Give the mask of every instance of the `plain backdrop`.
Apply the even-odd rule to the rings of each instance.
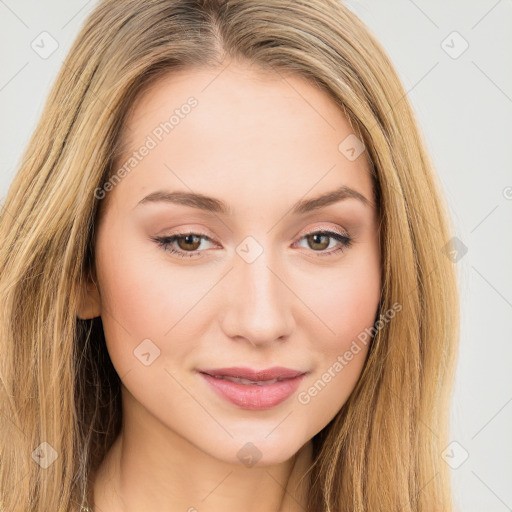
[[[512,2],[508,0],[449,0],[441,1],[413,0],[353,0],[345,2],[374,32],[394,62],[416,114],[443,185],[455,223],[458,253],[455,258],[460,274],[462,317],[459,362],[451,412],[451,443],[439,455],[450,466],[456,510],[468,512],[500,512],[512,509],[512,264],[511,211],[512,207]],[[94,0],[0,0],[0,205],[3,201],[19,163],[20,156],[37,122],[50,87],[86,16],[98,2]]]

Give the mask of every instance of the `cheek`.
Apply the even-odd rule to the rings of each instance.
[[[170,328],[182,309],[182,305],[187,294],[192,294],[190,286],[185,286],[184,279],[180,278],[181,273],[171,271],[171,266],[166,263],[156,246],[140,237],[131,237],[128,232],[116,237],[116,230],[110,229],[111,236],[99,238],[97,250],[97,270],[101,288],[102,306],[128,331],[148,336],[160,336]]]
[[[133,240],[121,229],[109,229],[108,233],[98,235],[96,263],[101,296],[101,314],[108,349],[113,363],[120,376],[127,372],[136,362],[133,351],[146,339],[155,340],[158,347],[163,333],[170,328],[174,320],[163,313],[164,303],[161,294],[164,287],[158,265],[153,261],[154,257],[148,253],[148,244],[142,245],[140,241]],[[171,294],[167,294],[166,298],[168,302]]]
[[[151,330],[156,327],[154,321],[158,314],[157,307],[155,308],[152,267],[146,263],[142,263],[134,251],[127,252],[121,244],[104,249],[109,253],[98,259],[98,278],[100,282],[102,301],[102,313],[105,312],[110,321],[116,321],[130,333],[145,331],[145,327],[153,326]]]
[[[313,410],[316,424],[326,424],[331,420],[347,400],[355,386],[362,370],[368,351],[380,297],[381,287],[379,261],[375,254],[371,253],[364,258],[359,258],[357,264],[341,266],[329,279],[329,286],[323,287],[323,292],[308,303],[313,311],[317,312],[321,322],[310,322],[309,330],[311,339],[316,341],[313,349],[317,359],[314,372],[305,383],[298,397],[298,402],[309,410]],[[321,329],[316,337],[310,332],[314,323],[316,329]]]
[[[96,263],[101,293],[103,325],[110,357],[119,375],[123,375],[130,369],[139,367],[139,362],[134,356],[143,341],[149,339],[158,348],[154,351],[160,355],[150,367],[169,366],[170,352],[173,360],[181,360],[192,347],[190,340],[200,338],[198,331],[202,328],[201,323],[195,321],[202,305],[201,300],[216,281],[212,278],[198,279],[198,268],[191,267],[178,270],[167,260],[163,251],[140,237],[130,236],[128,229],[110,229],[108,236],[98,237]],[[169,351],[169,342],[172,338],[172,351]]]
[[[312,287],[309,280],[307,286],[303,291],[307,304],[315,314],[319,321],[313,321],[312,317],[308,314],[309,331],[313,325],[319,330],[317,336],[311,339],[321,339],[320,353],[332,353],[346,350],[352,340],[366,328],[373,326],[380,298],[381,290],[380,264],[377,250],[366,250],[350,256],[336,267],[331,269],[319,279],[316,275],[316,282],[326,283]]]

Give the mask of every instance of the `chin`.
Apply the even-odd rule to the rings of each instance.
[[[242,438],[238,436],[226,443],[218,443],[216,447],[215,453],[211,453],[212,456],[227,463],[249,467],[257,466],[258,467],[273,466],[284,462],[292,458],[301,448],[306,441],[294,443],[292,441],[286,433],[273,437],[273,434],[268,435],[268,432],[260,432],[254,435],[247,434]]]

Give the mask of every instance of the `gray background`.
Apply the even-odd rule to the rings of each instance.
[[[376,34],[395,64],[413,105],[445,190],[456,226],[456,236],[460,241],[457,265],[461,275],[462,315],[460,356],[452,405],[451,445],[440,455],[451,468],[456,510],[496,512],[512,510],[512,378],[511,373],[512,252],[511,221],[512,199],[512,2],[508,0],[455,1],[399,0],[354,0],[346,2]],[[20,156],[39,117],[50,86],[85,17],[96,6],[96,1],[75,0],[57,1],[0,0],[0,205],[16,171]],[[46,30],[57,42],[59,47],[49,56],[38,54],[30,45],[40,44],[40,53],[51,49],[51,38],[39,35]]]

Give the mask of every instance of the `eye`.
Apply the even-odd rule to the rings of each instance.
[[[167,251],[180,257],[193,257],[200,256],[198,249],[201,244],[201,239],[212,241],[210,238],[203,234],[199,233],[192,233],[178,233],[170,236],[158,237],[154,237],[153,241],[157,242],[160,247],[165,251]],[[179,247],[177,250],[173,245],[176,241]]]
[[[318,253],[318,256],[332,256],[341,252],[350,247],[353,240],[348,236],[337,232],[324,230],[322,231],[314,231],[306,234],[299,240],[305,240],[310,247],[320,249],[313,251]],[[329,239],[337,241],[339,245],[333,250],[325,252],[325,249],[329,248],[330,244]]]
[[[181,257],[200,257],[202,251],[199,250],[202,239],[213,242],[209,237],[203,234],[190,232],[186,233],[177,233],[170,236],[158,237],[153,237],[152,240],[158,244],[163,250]],[[331,256],[340,252],[351,246],[353,240],[350,237],[334,231],[327,231],[314,231],[306,234],[299,240],[305,240],[310,247],[318,249],[313,251],[319,253],[318,256]],[[333,250],[325,251],[331,245],[330,241],[334,240],[338,242],[338,247]],[[178,245],[177,249],[174,244]]]

